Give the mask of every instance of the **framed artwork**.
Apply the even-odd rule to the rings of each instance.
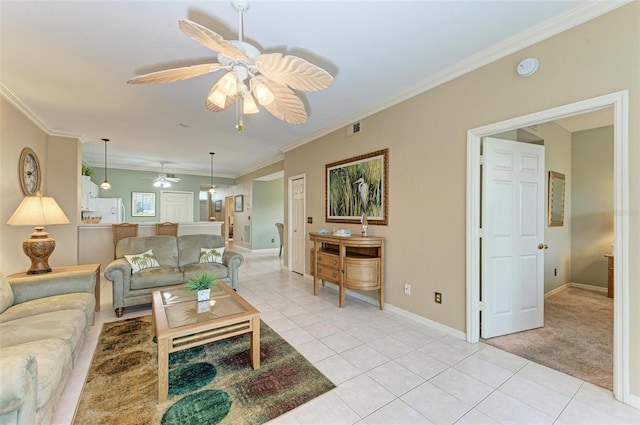
[[[153,192],[132,192],[131,199],[131,215],[134,217],[151,217],[156,216],[155,200],[156,194]]]
[[[222,208],[222,200],[216,200],[215,203],[215,212],[221,212]]]
[[[243,212],[243,195],[236,195],[234,199],[235,208],[235,212]]]
[[[331,163],[326,165],[326,179],[325,183],[326,205],[326,222],[352,223],[360,223],[362,216],[366,215],[368,224],[388,225],[388,166],[389,148]]]

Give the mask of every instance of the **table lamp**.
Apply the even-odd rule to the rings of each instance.
[[[39,193],[35,196],[26,196],[6,224],[13,226],[35,226],[35,232],[31,234],[31,238],[23,241],[23,251],[28,256],[31,261],[31,266],[26,273],[31,274],[38,274],[51,272],[51,268],[48,263],[48,259],[55,248],[55,240],[49,237],[48,233],[43,230],[45,225],[71,224],[64,213],[53,198],[49,197],[44,197]]]

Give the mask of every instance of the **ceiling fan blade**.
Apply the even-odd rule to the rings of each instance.
[[[219,63],[210,63],[172,69],[155,72],[132,78],[126,82],[132,84],[166,83],[171,82],[188,79],[216,71],[221,69],[225,66]]]
[[[297,90],[312,91],[323,90],[331,86],[333,78],[328,72],[298,57],[290,55],[284,56],[280,53],[273,53],[269,54],[262,54],[255,58],[255,64],[261,74],[270,80],[280,84],[285,85]]]
[[[206,106],[210,111],[215,112],[220,112],[235,104],[237,101],[240,95],[236,93],[235,95],[231,96],[225,96],[225,104],[223,108],[222,108],[217,105],[212,101],[210,99],[213,93],[217,90],[219,90],[219,85],[220,81],[217,81],[212,87],[206,99]]]
[[[262,81],[274,95],[274,101],[263,107],[277,118],[281,119],[291,124],[305,124],[307,120],[307,115],[303,102],[296,96],[295,96],[292,90],[285,86],[271,81]]]
[[[184,19],[179,21],[179,27],[183,33],[204,46],[216,52],[230,57],[238,61],[247,61],[249,58],[247,54],[237,48],[227,40],[223,39],[220,35],[201,25],[189,20]]]

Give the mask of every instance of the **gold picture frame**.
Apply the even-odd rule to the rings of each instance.
[[[563,226],[564,222],[565,196],[565,190],[566,182],[564,174],[552,171],[549,171],[548,192],[548,227],[558,227]]]
[[[326,165],[325,194],[326,210],[326,222],[353,223],[360,223],[363,215],[367,216],[368,225],[388,225],[389,148],[331,163]]]

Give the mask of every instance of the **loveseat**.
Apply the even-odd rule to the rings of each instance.
[[[29,425],[50,423],[90,326],[94,323],[95,295],[95,272],[72,272],[40,274],[14,278],[0,274],[0,424],[19,424]]]
[[[215,279],[227,283],[236,291],[238,279],[238,269],[245,259],[241,254],[226,248],[224,238],[219,235],[200,234],[200,235],[132,237],[119,240],[116,246],[116,259],[105,268],[104,277],[113,282],[113,305],[117,317],[121,317],[126,307],[136,305],[152,303],[152,292],[158,288],[181,284],[198,274],[208,271]],[[202,249],[225,249],[217,262],[201,262]],[[151,250],[153,255],[152,266],[136,271],[135,261]]]

